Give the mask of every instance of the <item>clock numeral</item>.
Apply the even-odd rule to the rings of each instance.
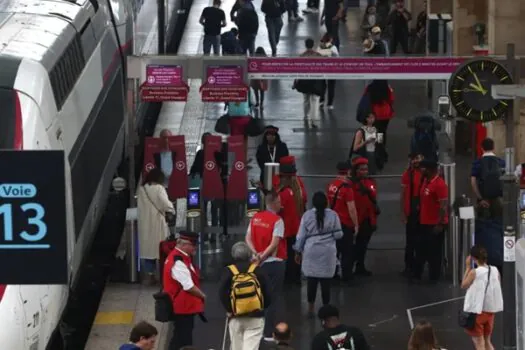
[[[494,109],[493,110],[492,108],[492,112],[496,117],[497,113]]]
[[[457,103],[458,106],[464,104],[464,101],[461,101]]]
[[[502,82],[509,78],[510,77],[506,76],[502,78],[499,80]]]
[[[484,118],[483,112],[481,112],[480,115],[480,119],[483,120]]]
[[[502,101],[500,101],[500,105],[501,104],[505,106],[509,106],[508,105],[506,102]]]
[[[472,108],[470,108],[466,115],[469,116],[471,113],[472,112]]]
[[[498,68],[498,66],[495,66],[493,70],[492,69],[492,73],[496,73],[496,72]]]
[[[464,78],[460,76],[457,76],[456,78],[462,81],[464,81]]]

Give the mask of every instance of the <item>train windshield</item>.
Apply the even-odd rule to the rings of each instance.
[[[20,103],[17,91],[12,89],[0,88],[0,149],[16,149],[21,150],[23,147],[22,119]]]

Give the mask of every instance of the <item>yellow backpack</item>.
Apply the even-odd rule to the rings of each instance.
[[[231,287],[230,298],[232,309],[232,313],[236,316],[243,315],[258,311],[264,311],[264,300],[260,284],[254,272],[257,265],[255,264],[251,264],[246,272],[240,272],[234,264],[228,266],[233,275]]]

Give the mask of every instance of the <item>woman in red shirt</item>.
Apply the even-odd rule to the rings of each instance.
[[[295,177],[296,173],[296,169],[294,165],[282,165],[280,168],[280,182],[278,191],[282,208],[280,214],[284,222],[284,234],[287,244],[288,255],[286,265],[286,270],[285,281],[300,284],[301,278],[300,271],[300,266],[295,263],[294,256],[293,246],[296,240],[296,236],[298,232],[301,218],[305,208],[300,187]]]
[[[359,223],[359,230],[356,237],[355,246],[355,275],[370,276],[371,272],[365,269],[365,260],[366,254],[371,237],[377,226],[377,216],[379,212],[377,205],[377,190],[375,180],[368,178],[368,159],[361,157],[354,159],[352,163],[353,167],[352,172],[354,175],[352,179],[352,185]]]
[[[375,115],[375,126],[378,133],[383,133],[383,141],[382,143],[386,149],[387,143],[387,131],[389,122],[394,116],[394,111],[393,107],[394,101],[394,92],[386,80],[375,80],[367,86],[365,93],[369,94],[371,108],[371,112]]]

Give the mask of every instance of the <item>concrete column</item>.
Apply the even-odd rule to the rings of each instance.
[[[523,34],[525,31],[525,0],[488,0],[488,42],[491,54],[496,55],[506,55],[506,43],[514,43],[516,48],[516,55],[521,56],[525,55],[525,40],[523,40]],[[525,103],[521,101],[521,111],[520,116],[514,125],[516,145],[516,165],[525,161]],[[497,155],[503,155],[503,150],[505,147],[505,124],[502,122],[489,123],[487,128],[488,136],[494,139],[496,146]],[[521,83],[525,82],[523,79]]]
[[[447,13],[452,14],[453,6],[453,0],[429,0],[429,13],[436,14],[443,13]]]

